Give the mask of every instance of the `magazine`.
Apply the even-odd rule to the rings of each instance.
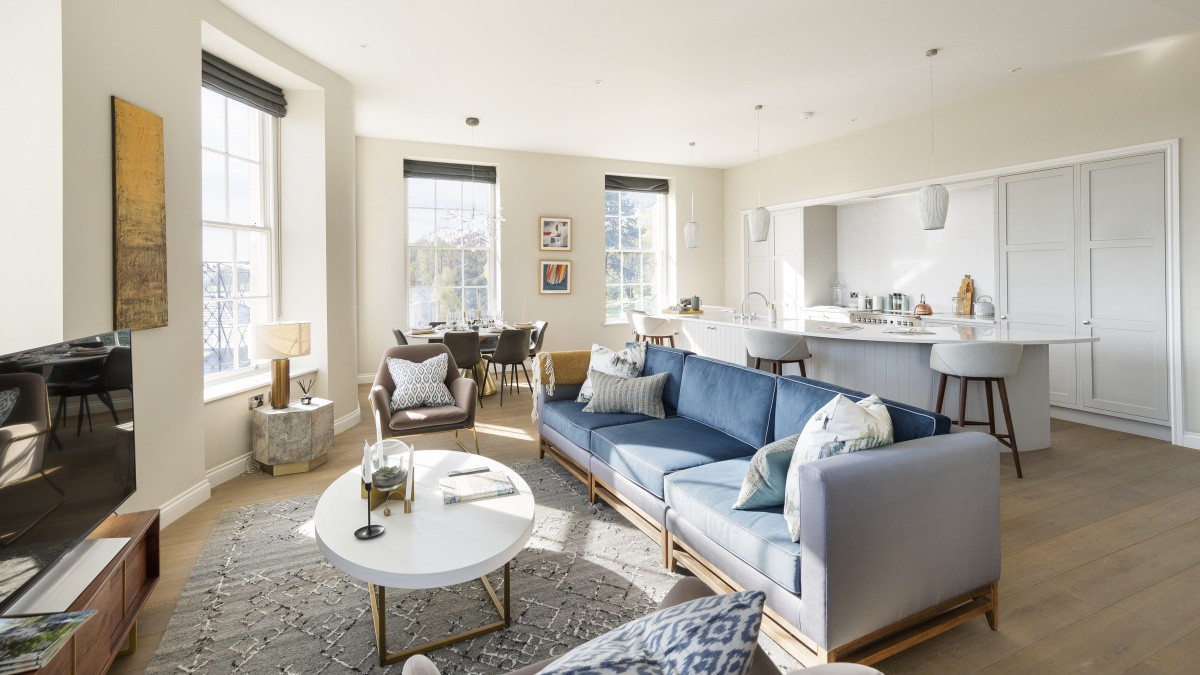
[[[0,675],[5,675],[37,670],[47,665],[67,642],[70,637],[83,623],[97,613],[94,609],[87,611],[0,618]]]
[[[514,485],[502,471],[490,471],[486,472],[441,478],[439,482],[443,497],[444,504],[453,504],[515,494],[516,490]]]

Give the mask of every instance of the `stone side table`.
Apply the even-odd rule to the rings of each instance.
[[[332,401],[314,397],[308,405],[302,404],[297,400],[292,400],[287,408],[275,409],[265,406],[252,410],[252,457],[265,472],[275,476],[306,472],[325,463],[333,445],[334,414]]]

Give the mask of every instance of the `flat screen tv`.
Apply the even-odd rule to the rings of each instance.
[[[134,424],[131,337],[129,331],[117,331],[0,356],[0,614],[24,593],[58,560],[119,507],[135,490]]]

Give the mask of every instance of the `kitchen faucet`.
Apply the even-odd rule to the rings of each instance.
[[[734,319],[749,319],[753,317],[753,314],[746,314],[746,300],[752,295],[758,295],[763,301],[766,306],[770,307],[770,302],[766,296],[759,292],[755,291],[750,292],[745,294],[740,304],[741,311],[741,315],[735,315]]]

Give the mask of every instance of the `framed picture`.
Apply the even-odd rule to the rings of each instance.
[[[556,217],[541,217],[539,231],[539,250],[546,251],[571,251],[571,233],[572,219]]]
[[[543,294],[569,294],[571,290],[571,269],[572,263],[568,261],[552,261],[542,260],[540,264],[540,273],[539,292]]]

